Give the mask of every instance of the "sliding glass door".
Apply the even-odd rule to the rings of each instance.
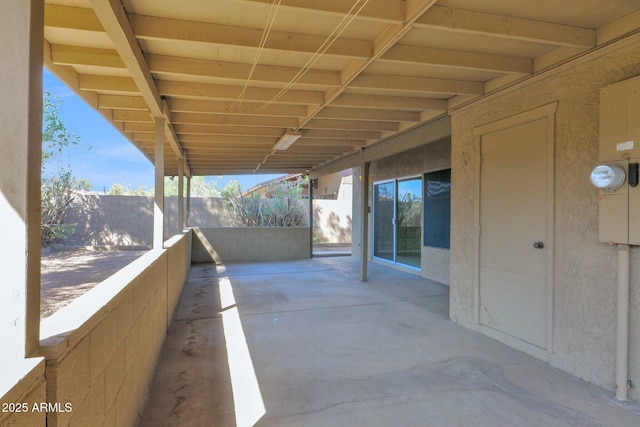
[[[374,249],[373,253],[374,257],[417,268],[421,268],[421,239],[422,231],[421,227],[422,205],[422,180],[420,176],[411,178],[375,183],[373,192],[374,224],[373,231]]]
[[[374,185],[374,256],[392,261],[395,261],[394,254],[394,245],[395,199],[395,182],[387,182]]]
[[[396,237],[396,262],[418,268],[421,268],[421,237],[422,231],[421,227],[422,205],[422,179],[419,177],[397,180],[397,200]]]

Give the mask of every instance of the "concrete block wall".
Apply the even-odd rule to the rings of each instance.
[[[76,232],[67,237],[63,243],[69,245],[150,245],[152,241],[153,221],[153,198],[140,196],[79,195],[74,201],[72,208],[64,218],[64,222],[68,224],[77,224]]]
[[[187,233],[188,238],[182,238],[182,235],[176,235],[165,243],[168,255],[168,261],[167,278],[168,282],[167,305],[167,328],[172,319],[180,297],[182,293],[183,285],[186,280],[191,263],[192,233]]]
[[[311,239],[309,227],[255,227],[245,228],[223,227],[215,228],[201,228],[202,233],[219,256],[223,262],[250,261],[269,261],[302,259],[311,257]],[[211,257],[203,251],[201,245],[194,245],[192,257],[194,262],[211,262]]]
[[[44,321],[41,328],[41,351],[46,360],[46,396],[37,397],[43,401],[59,403],[62,409],[67,403],[72,410],[52,411],[46,414],[46,426],[135,425],[139,411],[144,403],[149,385],[167,330],[167,326],[185,282],[190,263],[191,233],[187,232],[168,241],[165,249],[149,252]],[[33,423],[26,417],[16,417],[12,425],[44,425],[44,422]]]
[[[37,357],[10,363],[3,362],[2,367],[3,371],[0,380],[0,426],[35,426],[46,425],[46,411],[35,410],[41,408],[41,404],[46,401],[45,363],[43,358]]]

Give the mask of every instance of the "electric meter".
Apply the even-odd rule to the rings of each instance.
[[[602,164],[595,167],[591,173],[590,178],[591,182],[596,188],[608,191],[613,191],[622,186],[625,180],[625,171],[623,167],[617,164]]]

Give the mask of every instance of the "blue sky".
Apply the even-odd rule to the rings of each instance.
[[[153,165],[136,147],[127,140],[96,112],[77,96],[51,73],[44,69],[44,89],[50,92],[53,98],[57,97],[62,103],[59,107],[59,113],[69,131],[81,136],[81,147],[69,149],[67,153],[74,175],[78,178],[88,179],[92,184],[95,191],[108,191],[113,183],[124,184],[134,189],[142,186],[150,190],[154,185],[154,176]],[[238,175],[236,176],[212,177],[207,179],[216,181],[219,191],[231,179],[239,180],[244,190],[258,183],[281,175]]]

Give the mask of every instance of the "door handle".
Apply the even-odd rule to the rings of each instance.
[[[543,249],[544,247],[544,243],[542,242],[535,242],[533,245],[534,248],[539,249]]]

